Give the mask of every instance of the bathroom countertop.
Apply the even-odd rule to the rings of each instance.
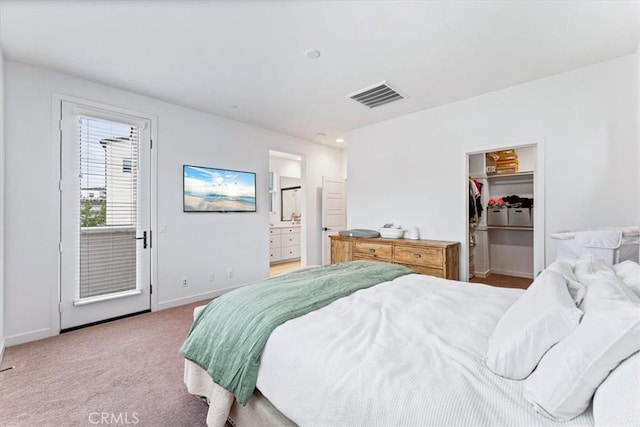
[[[282,223],[278,223],[276,224],[270,224],[270,228],[300,228],[301,225],[300,224]]]

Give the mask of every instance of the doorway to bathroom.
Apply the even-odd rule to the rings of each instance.
[[[303,182],[303,166],[302,156],[298,154],[269,150],[269,199],[270,265],[270,277],[302,267],[302,259],[306,253],[304,234],[305,226],[305,211],[304,207],[305,193]]]

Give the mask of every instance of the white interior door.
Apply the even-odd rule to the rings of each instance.
[[[322,198],[322,228],[323,232],[322,241],[323,265],[329,264],[331,252],[329,236],[337,234],[340,230],[345,230],[347,225],[346,210],[346,180],[342,178],[333,178],[323,177]]]
[[[150,127],[148,121],[63,101],[61,107],[61,177],[60,308],[62,330],[150,309],[151,232],[150,227]]]

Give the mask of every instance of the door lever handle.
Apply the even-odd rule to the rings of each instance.
[[[141,237],[137,237],[134,239],[139,240],[143,240],[143,249],[146,249],[147,247],[147,231],[143,231],[143,236]]]

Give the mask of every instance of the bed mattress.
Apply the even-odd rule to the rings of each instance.
[[[536,414],[523,397],[523,382],[501,378],[486,368],[485,359],[489,336],[501,316],[523,291],[471,284],[412,274],[363,290],[280,326],[272,333],[263,352],[257,385],[262,394],[289,419],[299,425],[353,426],[426,425],[472,426],[519,425],[562,426],[593,425],[591,409],[573,420],[560,424]]]

